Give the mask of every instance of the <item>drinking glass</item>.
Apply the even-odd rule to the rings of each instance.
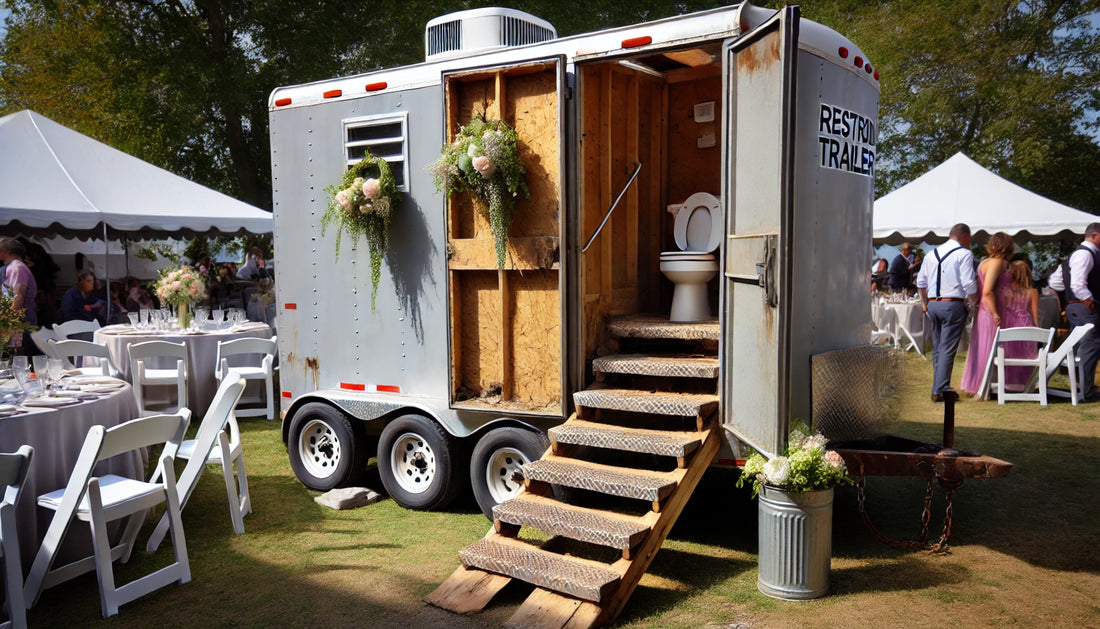
[[[65,366],[62,360],[57,358],[48,358],[48,370],[50,383],[53,385],[53,389],[57,390],[65,373]]]
[[[223,309],[217,308],[212,310],[212,314],[215,324],[219,325],[223,322],[225,313]]]
[[[139,328],[140,320],[140,312],[127,312],[127,316],[130,322],[131,327],[136,329]]]
[[[45,385],[48,379],[48,357],[44,355],[34,355],[32,360],[35,376],[40,389],[45,393]]]
[[[30,366],[27,356],[21,356],[14,356],[12,363],[12,369],[13,375],[24,388],[27,385],[29,380]]]
[[[141,308],[140,311],[139,322],[143,328],[152,327],[152,313],[151,309],[147,308]]]

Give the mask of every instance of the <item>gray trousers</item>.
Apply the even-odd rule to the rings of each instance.
[[[1088,396],[1096,390],[1095,383],[1095,376],[1100,350],[1100,313],[1090,311],[1086,305],[1079,303],[1067,304],[1065,312],[1067,319],[1072,326],[1077,327],[1089,323],[1095,324],[1093,330],[1083,338],[1078,347],[1076,354],[1080,358],[1083,378],[1081,389],[1084,395]]]
[[[930,301],[928,305],[928,313],[931,323],[933,375],[932,394],[940,394],[944,388],[950,388],[950,382],[954,361],[965,325],[967,314],[965,303],[961,301],[952,301],[948,302]]]

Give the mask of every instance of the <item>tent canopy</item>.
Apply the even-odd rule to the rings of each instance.
[[[81,134],[27,109],[0,119],[0,223],[28,235],[103,238],[105,228],[135,238],[191,237],[197,235],[231,235],[272,233],[272,214],[173,174]]]
[[[961,222],[969,225],[975,242],[984,242],[993,233],[1004,231],[1018,241],[1052,241],[1081,236],[1089,223],[1100,221],[1100,217],[1068,207],[1031,192],[992,173],[960,152],[945,162],[914,180],[877,200],[874,205],[873,236],[875,244],[899,244],[903,242],[944,242],[952,226]]]

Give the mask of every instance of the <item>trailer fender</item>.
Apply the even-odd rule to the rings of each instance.
[[[281,428],[284,445],[288,442],[290,425],[296,412],[304,405],[313,402],[321,402],[331,405],[359,421],[368,422],[407,413],[414,413],[428,416],[446,429],[446,425],[430,407],[405,398],[396,399],[379,394],[349,394],[344,391],[329,389],[322,389],[301,395],[295,399],[284,415]]]

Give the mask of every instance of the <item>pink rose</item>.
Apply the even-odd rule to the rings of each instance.
[[[181,285],[181,281],[173,281],[171,284],[170,288],[174,291],[179,289]]]
[[[351,203],[348,197],[346,190],[342,190],[337,192],[335,196],[335,200],[343,209],[347,210],[351,210]]]
[[[374,200],[378,199],[381,193],[380,184],[379,180],[374,178],[366,179],[362,186],[362,190],[363,194],[367,199]]]
[[[835,467],[841,468],[845,467],[845,462],[843,458],[839,453],[835,451],[830,450],[826,452],[825,457],[826,462]]]
[[[496,168],[495,164],[486,156],[473,157],[472,164],[476,170],[480,173],[483,178],[487,180],[491,178],[495,172]]]

